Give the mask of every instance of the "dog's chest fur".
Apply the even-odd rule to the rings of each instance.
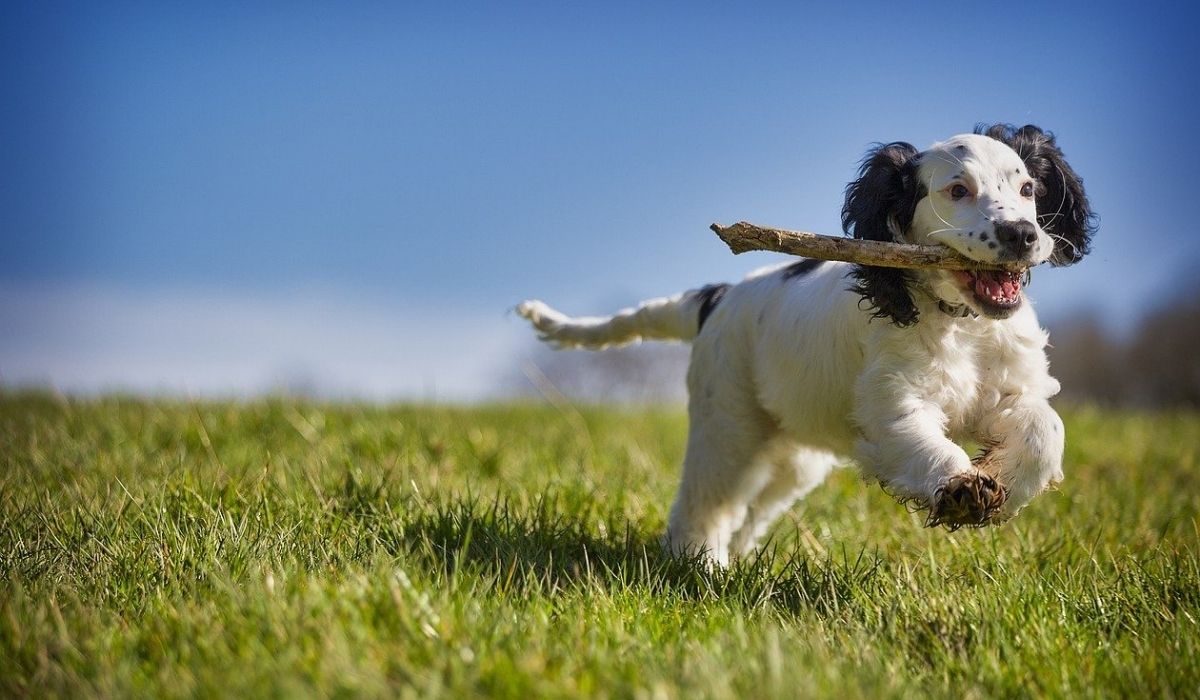
[[[1049,376],[1043,351],[1047,338],[1029,307],[1002,321],[948,316],[933,306],[923,309],[921,321],[904,330],[866,317],[858,308],[854,296],[846,294],[844,303],[824,307],[827,315],[813,319],[815,305],[807,299],[794,298],[829,284],[828,294],[845,284],[835,265],[826,264],[828,275],[817,275],[785,296],[786,303],[766,304],[769,313],[731,314],[717,322],[757,317],[763,321],[752,329],[761,347],[754,355],[759,400],[778,425],[796,440],[848,455],[863,424],[878,425],[895,419],[894,407],[864,404],[859,400],[866,383],[889,383],[892,393],[937,406],[946,417],[945,432],[959,439],[974,436],[981,418],[997,407],[1006,396],[1031,393],[1048,397],[1057,391],[1057,383]],[[749,285],[725,303],[756,306],[764,301],[753,292],[770,289],[766,280]],[[696,362],[706,382],[723,363],[713,361],[704,350],[712,338],[698,339]]]
[[[896,343],[895,352],[901,356],[907,355],[912,371],[906,374],[914,384],[915,393],[941,408],[949,421],[945,431],[952,435],[969,435],[975,433],[977,420],[995,410],[1005,396],[1026,393],[1049,395],[1057,391],[1057,382],[1049,377],[1043,353],[1047,338],[1030,313],[1021,313],[1002,322],[968,318],[954,318],[929,314],[911,329],[911,337],[903,338],[904,334],[891,334],[885,342]]]

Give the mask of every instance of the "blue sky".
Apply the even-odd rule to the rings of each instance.
[[[247,394],[297,374],[344,393],[377,397],[477,398],[489,394],[528,344],[528,333],[505,311],[522,298],[539,296],[572,312],[594,312],[713,281],[735,279],[775,257],[756,253],[735,258],[705,229],[710,222],[740,219],[836,234],[842,190],[867,147],[874,141],[908,140],[922,147],[982,122],[1036,123],[1057,133],[1102,218],[1094,255],[1072,269],[1038,271],[1030,292],[1048,321],[1093,309],[1122,329],[1193,277],[1200,262],[1200,242],[1186,209],[1196,157],[1198,51],[1189,15],[1150,3],[1032,6],[845,4],[814,9],[795,3],[772,5],[493,3],[304,4],[38,4],[0,9],[0,150],[0,382],[46,382],[71,390],[125,389]]]

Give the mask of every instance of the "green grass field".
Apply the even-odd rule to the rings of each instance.
[[[778,524],[766,554],[721,573],[663,557],[655,546],[672,496],[685,437],[685,416],[678,410],[596,409],[562,412],[538,405],[369,407],[276,400],[242,404],[109,399],[89,401],[0,393],[0,696],[383,695],[413,697],[839,697],[1195,696],[1200,683],[1199,416],[1069,411],[1067,481],[1002,528],[952,533],[931,529],[850,470],[840,471]]]

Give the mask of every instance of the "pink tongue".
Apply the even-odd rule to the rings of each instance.
[[[993,277],[981,275],[976,278],[975,292],[981,296],[988,297],[994,297],[1004,295],[1003,285]]]
[[[979,273],[975,279],[975,293],[984,298],[1000,298],[1011,300],[1016,299],[1020,292],[1020,283],[1016,276],[1008,273]]]

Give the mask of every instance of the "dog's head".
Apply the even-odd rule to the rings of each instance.
[[[1096,225],[1081,181],[1065,160],[1052,135],[1032,125],[1018,128],[1003,124],[977,128],[975,133],[955,136],[922,152],[902,141],[876,147],[863,161],[858,179],[848,185],[841,219],[846,232],[859,239],[945,245],[980,263],[1019,262],[1032,266],[1048,261],[1057,266],[1073,264],[1087,254]],[[855,270],[855,288],[878,316],[902,326],[917,322],[918,313],[911,294],[917,284],[950,306],[965,306],[984,318],[1007,318],[1023,304],[1022,277],[1019,273],[955,271],[909,271],[858,265]]]

